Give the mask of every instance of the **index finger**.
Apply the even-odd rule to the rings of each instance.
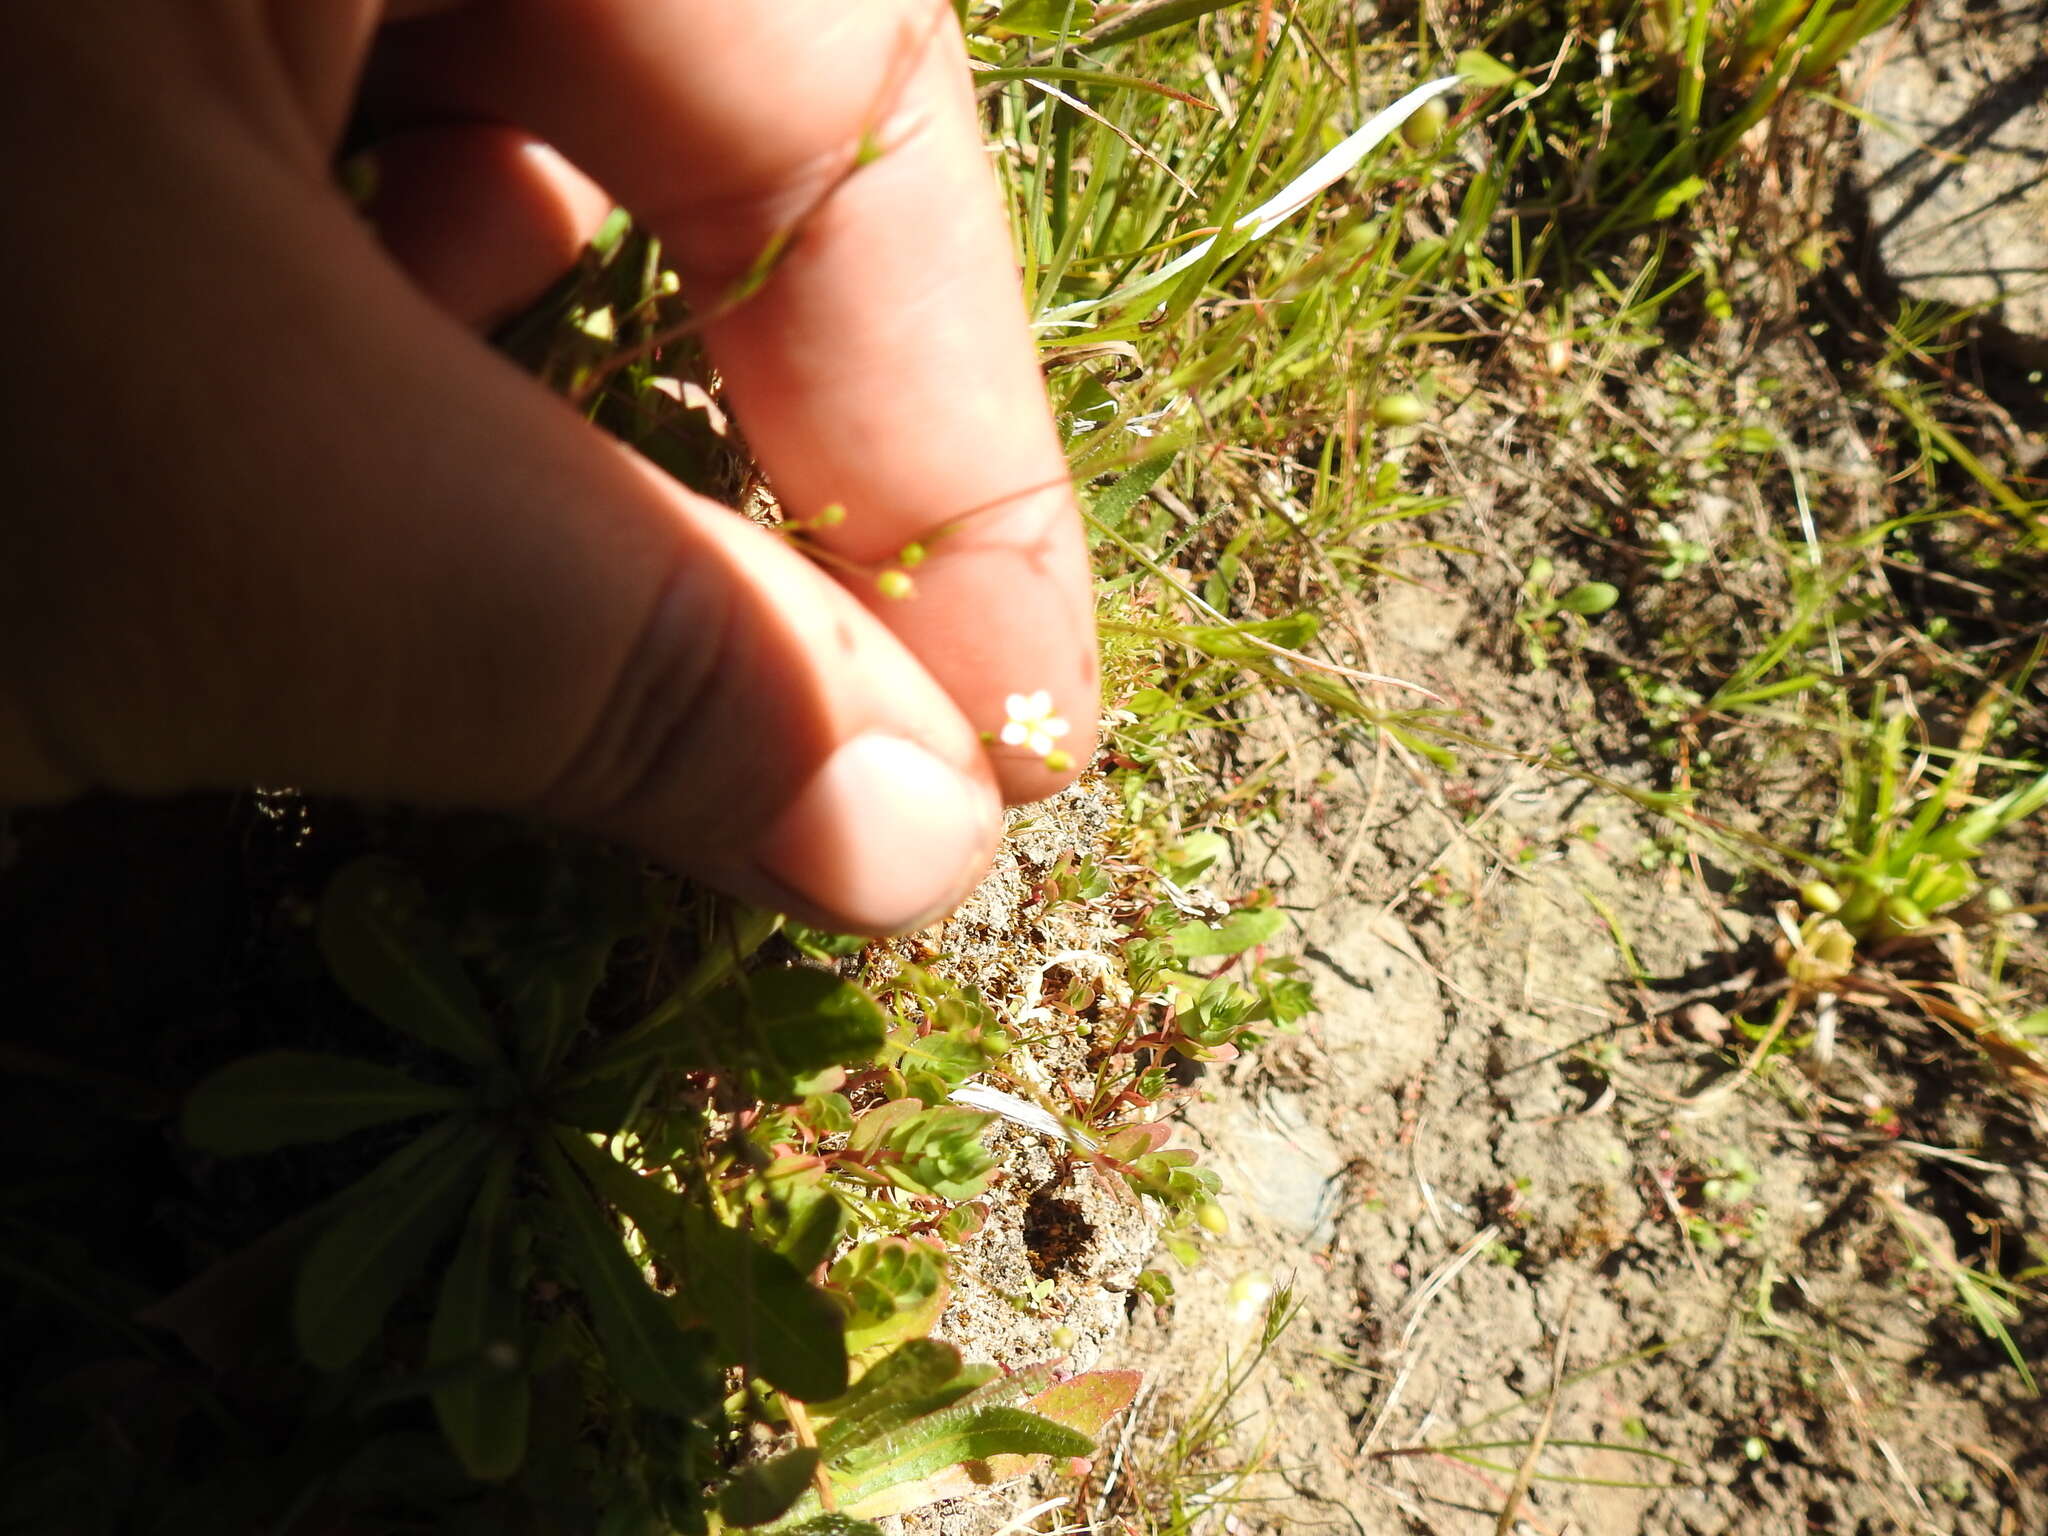
[[[1085,763],[1097,705],[1092,601],[1084,542],[1026,321],[1005,217],[983,153],[959,35],[945,0],[783,0],[771,5],[718,5],[689,0],[519,0],[395,28],[395,67],[416,96],[516,122],[546,138],[652,227],[706,321],[706,338],[742,424],[787,511],[801,520],[836,502],[848,515],[818,539],[859,569],[939,532],[906,600],[881,597],[869,573],[845,577],[985,732],[999,733],[1011,696],[1046,692],[1073,730],[1059,745]],[[1043,796],[1071,775],[1045,767],[1042,744],[992,748],[1000,781],[1013,800]],[[751,273],[767,280],[735,302]]]

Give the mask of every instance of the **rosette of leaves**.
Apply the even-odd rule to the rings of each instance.
[[[740,1367],[792,1399],[832,1400],[847,1391],[848,1367],[840,1306],[803,1277],[835,1244],[839,1212],[813,1187],[766,1237],[732,1224],[705,1187],[684,1188],[616,1156],[656,1080],[680,1069],[714,1072],[738,1091],[776,1103],[799,1098],[849,1063],[869,1061],[885,1040],[885,1018],[864,991],[825,971],[783,968],[736,975],[732,958],[704,967],[635,1027],[605,1036],[587,1018],[616,942],[645,924],[636,878],[577,890],[573,922],[542,934],[474,902],[444,921],[419,881],[395,862],[373,858],[343,868],[324,893],[315,936],[341,990],[392,1030],[396,1065],[309,1051],[273,1050],[231,1064],[201,1083],[184,1106],[183,1132],[192,1145],[223,1156],[256,1155],[418,1120],[419,1131],[356,1182],[294,1224],[299,1250],[290,1313],[297,1348],[308,1363],[347,1382],[409,1366],[430,1397],[446,1439],[472,1477],[502,1480],[522,1466],[532,1418],[533,1290],[573,1296],[604,1385],[641,1410],[692,1420],[719,1409],[721,1368]],[[387,1335],[387,1320],[406,1297],[424,1300],[428,1327]],[[422,1276],[439,1259],[430,1299]]]
[[[847,1141],[848,1155],[859,1158],[874,1177],[915,1194],[930,1195],[954,1203],[972,1200],[985,1191],[999,1164],[982,1139],[996,1116],[957,1106],[926,1107],[918,1098],[891,1099],[864,1112],[854,1122]]]

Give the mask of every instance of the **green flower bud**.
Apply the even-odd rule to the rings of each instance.
[[[1834,886],[1823,880],[1815,879],[1800,886],[1798,892],[1800,900],[1810,910],[1829,915],[1839,912],[1843,903],[1841,895]]]
[[[1414,393],[1402,392],[1379,397],[1372,405],[1372,414],[1375,422],[1384,427],[1409,426],[1421,422],[1428,414],[1426,404]]]
[[[1446,104],[1441,97],[1428,100],[1413,112],[1400,128],[1401,137],[1410,148],[1420,150],[1427,148],[1439,138],[1450,115]]]

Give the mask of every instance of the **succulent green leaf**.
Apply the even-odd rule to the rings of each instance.
[[[979,1111],[950,1105],[926,1109],[895,1124],[879,1149],[877,1169],[893,1183],[917,1193],[928,1193],[953,1202],[970,1200],[985,1191],[999,1164],[982,1139],[995,1117]]]
[[[332,878],[322,899],[316,928],[319,948],[337,982],[350,997],[389,1026],[466,1063],[481,1066],[503,1064],[495,1030],[445,932],[428,911],[424,889],[415,877],[390,860],[372,857],[355,861]]]
[[[631,1396],[652,1407],[686,1416],[702,1409],[717,1390],[707,1364],[662,1297],[655,1293],[622,1245],[621,1235],[600,1211],[583,1179],[558,1147],[545,1140],[541,1145],[542,1160],[563,1217],[563,1259],[587,1301],[614,1380]]]
[[[719,1509],[728,1525],[748,1527],[767,1524],[787,1513],[809,1488],[821,1457],[815,1448],[801,1446],[746,1468],[719,1492]]]
[[[923,1322],[946,1286],[941,1256],[926,1244],[899,1237],[883,1237],[854,1245],[833,1264],[829,1276],[832,1287],[847,1299],[849,1310],[845,1322],[846,1347],[857,1352],[894,1339],[900,1340]]]
[[[347,1201],[338,1217],[307,1251],[299,1272],[293,1307],[294,1332],[303,1356],[320,1370],[337,1371],[356,1359],[379,1331],[391,1307],[423,1267],[435,1247],[460,1218],[491,1140],[480,1126],[449,1121],[406,1149],[358,1186],[362,1192]],[[405,1160],[405,1175],[397,1177],[392,1165]]]
[[[1567,591],[1559,601],[1559,606],[1568,611],[1588,617],[1604,614],[1616,606],[1620,597],[1619,591],[1613,584],[1597,581],[1580,583]]]
[[[237,1061],[204,1080],[186,1100],[181,1125],[186,1141],[221,1155],[244,1155],[292,1145],[331,1140],[364,1128],[459,1107],[468,1096],[460,1089],[425,1084],[395,1069],[348,1057],[297,1051],[269,1051]]]
[[[532,1389],[517,1353],[523,1319],[520,1298],[510,1283],[505,1214],[516,1153],[505,1147],[491,1162],[472,1207],[462,1239],[444,1277],[427,1347],[430,1366],[468,1368],[433,1392],[434,1407],[445,1436],[472,1477],[491,1481],[511,1476],[524,1460]]]

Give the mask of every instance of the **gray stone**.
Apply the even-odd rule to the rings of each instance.
[[[1858,174],[1879,256],[1892,280],[1909,296],[1961,305],[1996,304],[1990,316],[2029,352],[2048,352],[2048,0],[1933,0],[1907,20],[1866,44],[1857,57],[1865,77],[1861,103],[1876,119],[1862,125]]]

